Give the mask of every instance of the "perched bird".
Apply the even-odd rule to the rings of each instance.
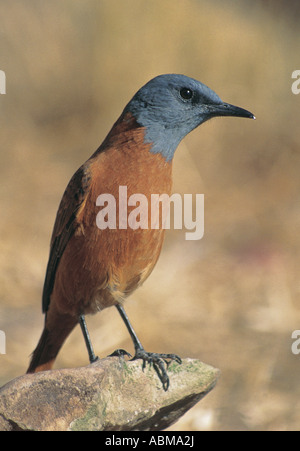
[[[137,337],[126,315],[123,305],[126,298],[147,279],[159,258],[164,238],[164,230],[161,225],[157,228],[146,227],[133,229],[117,221],[120,214],[117,208],[116,227],[99,229],[95,221],[98,211],[97,198],[102,193],[113,195],[118,206],[120,185],[127,187],[127,195],[141,193],[149,200],[152,193],[170,195],[172,184],[172,163],[175,151],[181,140],[190,132],[204,122],[216,116],[231,116],[254,118],[253,114],[246,110],[223,102],[215,92],[197,80],[178,74],[158,75],[141,88],[127,105],[101,145],[89,159],[75,172],[64,193],[58,210],[51,240],[50,253],[44,285],[42,304],[45,315],[44,329],[30,362],[28,373],[51,369],[60,348],[75,326],[80,323],[91,362],[96,360],[85,322],[85,314],[92,314],[112,306],[116,306],[131,336],[135,349],[134,359],[143,359],[143,367],[147,362],[153,364],[166,391],[169,385],[167,365],[172,359],[180,363],[180,358],[173,354],[159,354],[146,352]],[[119,355],[126,351],[118,350]]]

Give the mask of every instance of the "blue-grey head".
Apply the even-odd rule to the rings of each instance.
[[[139,90],[125,108],[124,112],[129,112],[133,115],[140,126],[145,127],[145,140],[152,144],[151,152],[156,153],[161,153],[168,161],[172,159],[176,149],[181,140],[190,132],[204,122],[214,117],[221,116],[235,116],[255,119],[254,115],[245,109],[223,102],[215,92],[202,83],[196,80],[183,75],[175,74],[168,74],[158,76],[151,80]]]

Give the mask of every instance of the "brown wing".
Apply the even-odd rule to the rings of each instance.
[[[53,290],[56,272],[62,255],[68,242],[72,236],[78,224],[76,219],[78,211],[85,200],[90,188],[90,180],[89,165],[86,163],[78,169],[71,179],[63,195],[57,214],[51,239],[50,254],[44,284],[42,300],[42,308],[44,313],[49,309],[50,297]]]

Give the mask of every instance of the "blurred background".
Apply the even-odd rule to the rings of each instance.
[[[205,194],[205,235],[201,241],[185,241],[185,231],[168,231],[159,263],[150,278],[127,302],[127,312],[145,348],[157,352],[174,352],[183,357],[197,358],[220,369],[222,373],[216,388],[173,426],[170,430],[300,430],[300,357],[291,352],[292,332],[300,327],[299,282],[300,220],[300,129],[299,125],[300,97],[292,93],[292,72],[300,68],[299,1],[171,0],[54,0],[50,2],[35,0],[5,2],[0,0],[0,69],[6,73],[6,95],[0,95],[0,177],[0,329],[6,333],[6,355],[0,355],[0,386],[24,373],[42,330],[41,295],[48,255],[50,238],[59,201],[72,174],[94,152],[134,93],[151,78],[161,73],[182,73],[202,81],[216,91],[223,100],[248,109],[256,115],[257,121],[233,118],[214,119],[193,132],[179,145],[174,162],[174,192]],[[133,351],[129,336],[116,310],[110,309],[87,319],[96,354],[103,358],[119,347]],[[57,360],[56,367],[86,366],[89,359],[78,327],[68,339]]]

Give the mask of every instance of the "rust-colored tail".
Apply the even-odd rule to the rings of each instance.
[[[45,326],[37,346],[32,355],[30,364],[27,373],[35,373],[41,371],[50,370],[52,367],[59,351],[68,335],[69,335],[78,322],[77,318],[63,315],[60,318],[59,322],[56,321],[55,327],[49,327],[46,320]]]

